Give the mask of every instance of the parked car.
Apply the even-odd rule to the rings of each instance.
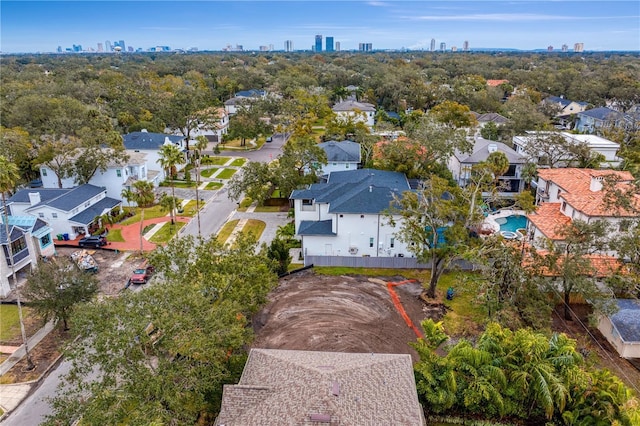
[[[79,247],[92,247],[96,248],[107,245],[107,241],[105,237],[101,235],[97,235],[95,236],[87,236],[80,239],[78,243]]]
[[[148,266],[145,268],[139,268],[134,270],[130,278],[130,283],[135,284],[146,284],[153,274],[154,270],[153,266]]]
[[[266,138],[266,143],[271,143],[273,140],[272,136],[270,136]]]

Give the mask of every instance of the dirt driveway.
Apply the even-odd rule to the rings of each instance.
[[[252,346],[258,348],[327,351],[345,352],[408,353],[417,361],[417,352],[407,344],[416,340],[417,336],[395,308],[385,284],[370,281],[368,276],[331,276],[315,274],[311,269],[281,279],[278,287],[269,296],[269,302],[255,318],[254,323],[256,338]],[[418,297],[422,289],[420,283],[411,283],[394,287],[407,314],[417,327],[426,316],[422,303]],[[402,277],[388,278],[384,281],[403,281]]]

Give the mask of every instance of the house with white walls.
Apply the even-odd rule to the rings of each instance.
[[[101,216],[121,207],[121,201],[107,196],[107,188],[86,184],[70,189],[53,189],[41,188],[21,189],[8,199],[8,207],[12,216],[24,216],[29,215],[40,219],[50,227],[53,235],[66,235],[71,241],[81,235],[88,235],[96,217]]]
[[[199,122],[196,128],[191,133],[191,139],[194,140],[199,136],[205,136],[209,142],[213,142],[218,143],[222,141],[224,135],[228,133],[229,123],[229,114],[225,108],[221,108],[211,107],[202,113],[210,115],[210,119],[206,122]],[[191,145],[193,147],[193,141]]]
[[[617,309],[615,313],[608,315],[601,315],[598,324],[598,329],[609,342],[616,350],[620,357],[640,359],[640,301],[633,299],[616,299]]]
[[[403,173],[370,169],[359,169],[346,171],[337,171],[330,174],[327,182],[310,185],[308,189],[294,190],[290,197],[293,201],[295,213],[295,233],[302,239],[302,255],[327,256],[412,257],[408,247],[396,237],[396,230],[402,220],[398,214],[395,228],[384,215],[395,195],[400,197],[404,191],[412,190],[406,177]]]
[[[508,197],[513,197],[522,191],[524,187],[524,182],[522,178],[522,169],[526,163],[525,157],[518,153],[508,146],[503,143],[486,139],[479,137],[475,137],[473,147],[471,152],[465,153],[457,151],[451,156],[448,162],[448,167],[459,186],[464,187],[470,182],[473,167],[487,160],[492,153],[497,152],[503,153],[509,161],[509,166],[506,172],[498,178],[500,184],[497,196]]]
[[[176,146],[187,155],[187,142],[185,137],[180,135],[170,135],[162,133],[153,133],[142,130],[143,131],[130,133],[123,136],[123,141],[125,148],[130,155],[134,153],[142,153],[146,154],[146,161],[148,166],[146,170],[148,180],[159,183],[165,180],[165,174],[160,165],[160,150],[163,145],[168,144],[172,144]],[[185,165],[177,165],[178,171]]]
[[[605,159],[599,166],[605,168],[613,168],[619,166],[621,160],[618,156],[618,152],[620,148],[619,144],[599,136],[590,134],[575,134],[568,132],[560,132],[556,133],[550,132],[527,131],[525,135],[518,135],[513,137],[513,147],[516,152],[521,155],[526,156],[529,161],[535,164],[539,164],[544,156],[549,154],[541,150],[535,155],[531,156],[528,151],[527,147],[532,144],[536,146],[537,141],[548,137],[561,136],[564,140],[565,144],[557,147],[554,151],[552,145],[547,148],[553,151],[549,153],[559,159],[557,167],[569,167],[573,165],[574,155],[566,149],[571,146],[577,147],[585,146],[593,153],[601,154]]]
[[[326,175],[336,171],[357,170],[361,162],[361,149],[360,144],[352,141],[346,140],[340,142],[332,140],[317,145],[325,151],[327,158],[327,165],[323,166],[319,174]]]
[[[52,229],[42,220],[33,216],[8,216],[8,235],[4,220],[6,216],[2,215],[0,219],[0,247],[2,247],[2,254],[0,258],[0,297],[5,297],[11,290],[12,279],[14,271],[18,279],[23,278],[31,269],[36,267],[39,258],[52,256],[55,252],[52,235]]]
[[[369,103],[354,101],[356,100],[346,100],[335,104],[332,109],[334,113],[338,116],[338,119],[345,121],[352,120],[355,122],[363,122],[367,127],[372,128],[375,123],[375,116],[376,110],[375,105]]]
[[[154,187],[158,187],[161,182],[161,175],[159,171],[150,170],[147,161],[147,154],[143,152],[127,151],[128,159],[125,161],[110,161],[105,170],[97,170],[88,183],[98,187],[105,187],[107,191],[107,196],[111,198],[122,200],[122,191],[125,189],[130,189],[134,182],[140,180],[152,182]],[[40,174],[43,188],[58,188],[58,180],[54,172],[45,165],[40,165]],[[62,188],[69,189],[77,186],[76,179],[72,177],[61,179]]]
[[[558,243],[563,241],[562,230],[574,220],[589,222],[604,220],[612,226],[612,232],[623,232],[628,229],[630,219],[638,219],[638,215],[633,209],[615,208],[607,204],[607,192],[604,188],[603,182],[607,179],[616,179],[616,190],[624,191],[632,188],[633,175],[626,171],[602,170],[570,168],[559,168],[555,169],[538,169],[538,181],[534,186],[536,190],[536,202],[538,206],[535,212],[528,215],[528,232],[534,246],[542,247],[542,241],[548,239]],[[629,202],[640,210],[640,194],[633,193]],[[616,255],[613,251],[605,254]]]

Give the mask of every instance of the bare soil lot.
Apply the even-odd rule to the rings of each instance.
[[[417,352],[407,344],[418,338],[405,322],[393,304],[386,285],[370,281],[367,276],[334,276],[320,275],[308,270],[281,279],[278,287],[269,296],[269,301],[262,311],[255,316],[254,323],[256,338],[252,346],[258,348],[348,352],[403,353],[411,354],[414,361],[418,361]],[[427,316],[419,297],[423,287],[417,282],[394,287],[407,314],[417,327]],[[383,281],[404,281],[402,277],[387,278]]]

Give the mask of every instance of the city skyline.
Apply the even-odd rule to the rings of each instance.
[[[580,42],[585,51],[640,51],[640,7],[636,1],[599,2],[595,1],[447,1],[423,2],[399,1],[208,1],[186,2],[158,1],[4,1],[0,2],[0,50],[4,53],[55,52],[60,45],[63,49],[80,44],[84,50],[98,50],[98,43],[104,45],[106,40],[126,40],[127,45],[146,51],[157,46],[169,46],[173,49],[223,50],[227,45],[243,45],[245,50],[260,50],[261,46],[275,45],[277,50],[283,50],[285,41],[289,41],[299,50],[312,50],[316,35],[325,34],[341,45],[341,50],[358,50],[361,42],[371,43],[376,50],[394,49],[431,50],[431,39],[462,50],[466,40],[470,49],[495,48],[527,50],[546,50],[548,46],[575,45]]]

